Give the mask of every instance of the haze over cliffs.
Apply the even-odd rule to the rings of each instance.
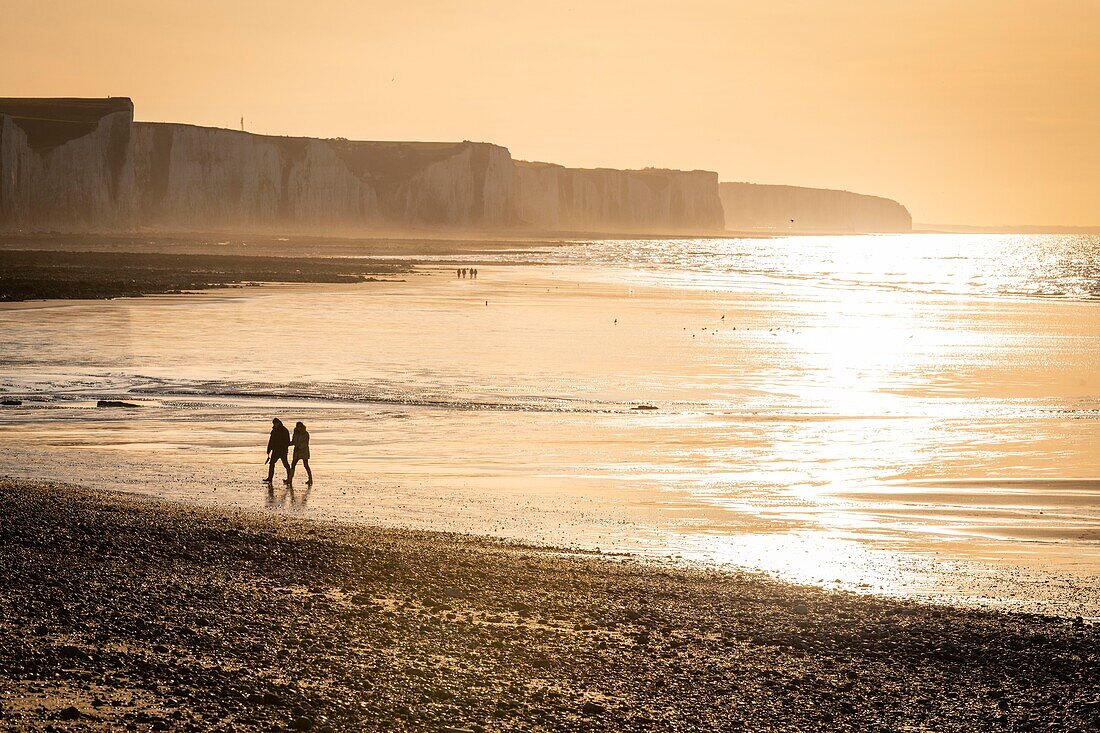
[[[884,198],[836,190],[799,187],[793,186],[722,182],[719,189],[725,216],[726,230],[743,231],[759,229],[781,232],[832,232],[873,233],[908,232],[912,230],[912,219],[908,210],[898,202]]]
[[[202,230],[256,229],[347,232],[447,229],[483,232],[706,234],[761,228],[783,231],[908,231],[912,225],[906,210],[896,202],[844,192],[779,186],[719,183],[717,174],[709,171],[586,169],[514,160],[507,148],[487,143],[376,142],[272,136],[182,124],[133,122],[133,103],[128,99],[0,99],[0,231],[171,229]]]

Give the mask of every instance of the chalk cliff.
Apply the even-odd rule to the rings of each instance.
[[[910,213],[896,201],[842,191],[744,183],[718,183],[717,174],[708,171],[584,169],[513,160],[507,148],[487,143],[373,142],[269,136],[182,124],[133,122],[133,103],[127,98],[100,99],[0,99],[0,230],[172,228],[199,229],[265,228],[350,231],[435,227],[490,231],[704,233],[723,229],[825,232],[888,232],[912,230]]]
[[[179,228],[183,229],[386,230],[433,227],[491,231],[515,231],[692,233],[721,231],[724,221],[735,228],[767,225],[773,218],[783,222],[787,208],[743,224],[744,212],[761,208],[733,196],[735,216],[724,219],[717,174],[708,171],[582,169],[513,160],[507,148],[487,143],[372,142],[269,136],[182,124],[133,122],[133,103],[127,98],[101,99],[0,99],[0,230]],[[826,202],[813,204],[835,218],[842,206]]]
[[[722,205],[719,198],[717,173],[704,171],[588,169],[569,168],[547,163],[515,161],[515,207],[517,220],[524,225],[543,230],[606,232],[692,232],[721,230],[723,221]]]
[[[335,140],[326,142],[351,173],[374,191],[382,223],[393,225],[411,224],[487,228],[505,227],[512,222],[512,159],[507,148],[487,143],[372,142]]]
[[[283,221],[315,222],[331,219],[338,223],[376,213],[373,191],[364,190],[323,142],[262,136],[228,130],[172,124],[136,123],[134,127],[133,154],[135,187],[134,218],[143,225],[186,228],[248,226],[261,226]]]
[[[909,232],[912,228],[912,219],[908,210],[898,202],[889,199],[844,191],[790,186],[723,182],[720,186],[720,196],[725,215],[725,226],[727,230],[739,231],[761,229],[782,231],[879,233],[884,232]]]
[[[581,169],[513,160],[507,148],[487,143],[372,142],[269,136],[182,124],[133,122],[133,103],[125,98],[102,99],[0,99],[0,230],[173,228],[188,229],[274,228],[289,230],[389,230],[434,227],[482,231],[695,232],[720,230],[723,220],[716,173],[702,171]]]
[[[500,227],[510,223],[511,158],[505,148],[483,143],[391,143],[264,136],[228,130],[167,123],[135,123],[134,143],[136,220],[148,225],[172,227],[294,226],[342,228],[419,226]]]
[[[0,229],[30,228],[47,229],[72,227],[111,228],[128,225],[133,180],[131,158],[132,101],[125,98],[103,99],[0,99]]]

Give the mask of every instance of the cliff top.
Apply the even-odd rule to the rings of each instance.
[[[46,150],[93,132],[104,117],[119,112],[133,115],[133,104],[131,99],[126,97],[110,97],[106,98],[0,98],[0,115],[10,117],[24,133],[31,148],[39,151]]]
[[[536,161],[513,160],[516,166],[534,169],[543,169],[548,168],[584,172],[612,172],[646,174],[666,174],[670,173],[685,174],[703,174],[717,177],[717,172],[700,169],[687,170],[652,167],[637,169],[621,169],[605,167],[585,168],[565,166],[559,164]]]
[[[107,98],[0,98],[0,114],[19,119],[29,119],[74,122],[96,122],[106,115],[118,112],[133,112],[134,107],[131,99],[127,97],[109,97]]]
[[[902,206],[898,201],[887,197],[870,194],[859,193],[841,189],[834,189],[783,184],[765,184],[746,182],[721,182],[719,187],[749,187],[779,191],[793,192],[800,191],[808,191],[857,197],[869,199],[875,199],[888,202]]]
[[[496,143],[468,141],[375,141],[353,140],[341,137],[330,138],[302,136],[267,134],[229,128],[178,122],[148,121],[135,121],[135,127],[165,127],[182,128],[262,138],[277,141],[316,141],[328,143],[334,147],[352,147],[367,146],[380,151],[393,151],[414,149],[419,152],[451,152],[466,146],[506,149]]]

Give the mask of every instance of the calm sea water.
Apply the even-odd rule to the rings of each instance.
[[[772,239],[713,239],[577,241],[546,248],[535,259],[526,251],[494,256],[495,261],[599,266],[615,269],[627,267],[663,284],[700,289],[741,290],[755,293],[775,289],[786,295],[814,288],[846,288],[895,289],[915,293],[995,297],[1041,297],[1091,300],[1100,298],[1100,235],[1006,235],[916,234],[875,236],[801,236]]]
[[[223,502],[344,520],[487,533],[523,540],[637,552],[757,568],[802,582],[1100,616],[1100,298],[1100,238],[1054,236],[901,235],[876,237],[568,242],[538,249],[426,261],[404,281],[350,286],[284,286],[105,302],[21,304],[1,310],[0,391],[25,403],[0,410],[4,474],[75,480],[186,500]],[[266,492],[259,484],[267,425],[272,414],[309,423],[318,482],[312,490]],[[100,397],[138,401],[141,409],[114,412],[93,407]],[[479,279],[456,279],[454,268],[477,262]]]

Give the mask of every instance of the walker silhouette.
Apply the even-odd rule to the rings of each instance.
[[[309,464],[310,452],[309,444],[310,436],[304,423],[300,421],[295,424],[293,437],[278,418],[273,418],[267,449],[268,456],[265,462],[269,465],[268,474],[264,482],[269,484],[273,481],[276,462],[281,461],[286,471],[286,477],[283,482],[287,484],[292,483],[297,464],[301,462],[307,473],[307,485],[312,485],[313,479],[311,468]],[[294,446],[293,462],[288,462],[288,454],[290,446]]]
[[[269,465],[268,475],[264,482],[269,483],[273,482],[276,461],[281,461],[287,473],[287,483],[290,479],[292,474],[291,466],[288,461],[288,451],[291,441],[289,432],[278,418],[273,418],[272,423],[273,427],[270,433],[267,449],[268,457],[266,461]]]

